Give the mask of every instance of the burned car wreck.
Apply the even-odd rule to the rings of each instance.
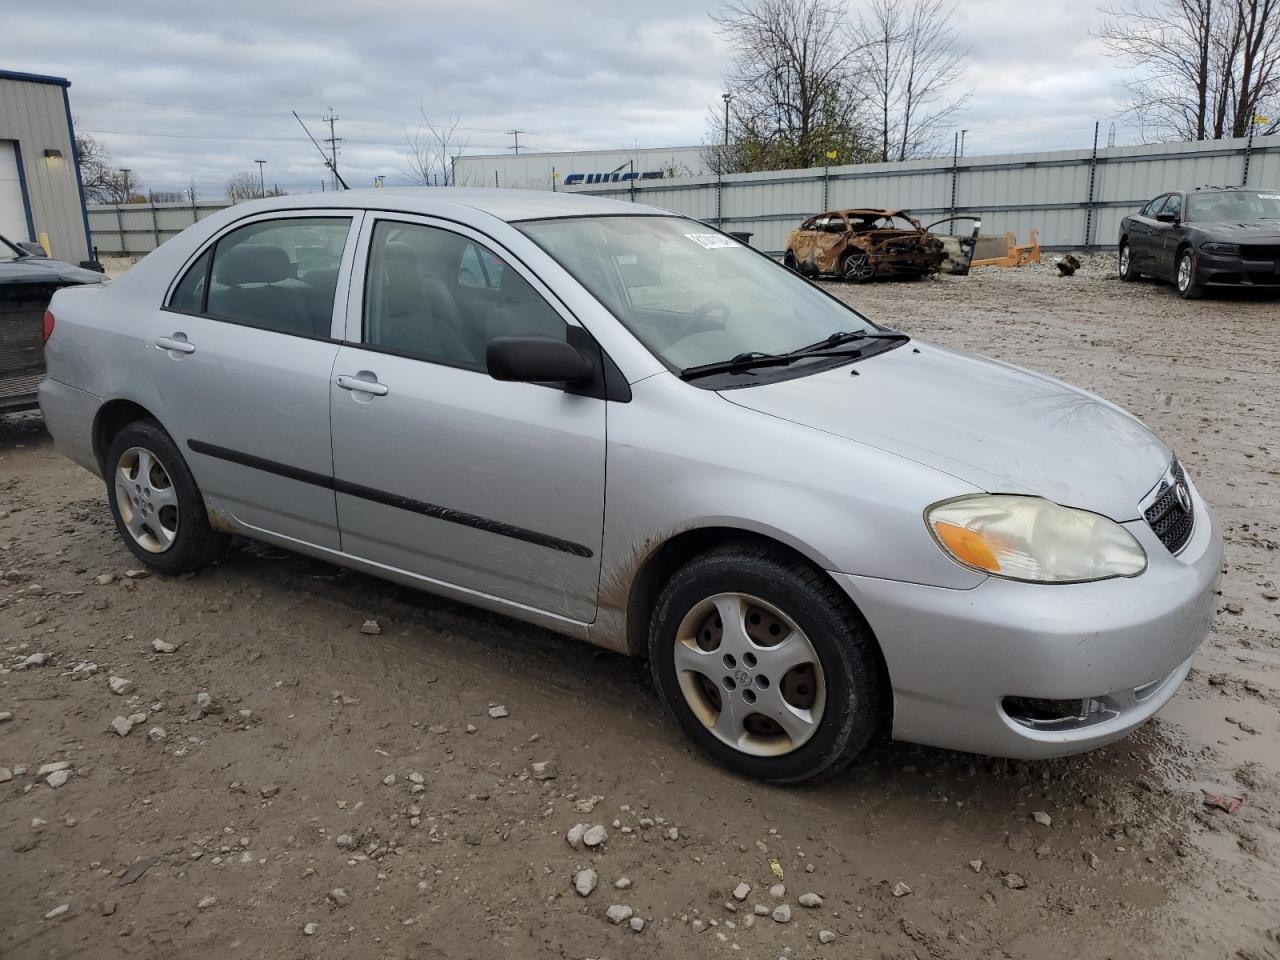
[[[807,276],[835,277],[853,282],[863,282],[879,278],[913,279],[936,273],[963,275],[968,273],[981,224],[978,218],[966,215],[945,218],[926,226],[903,210],[859,208],[831,211],[811,217],[790,233],[785,244],[784,264]],[[962,222],[972,223],[971,230],[963,236],[945,235],[933,232],[937,226]]]

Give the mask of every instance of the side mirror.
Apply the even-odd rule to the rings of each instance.
[[[486,360],[489,376],[500,381],[547,383],[574,383],[592,378],[595,373],[594,363],[576,348],[565,341],[543,336],[526,335],[497,337],[488,343]]]
[[[1169,212],[1161,212],[1157,214],[1155,219],[1159,222],[1166,223],[1180,223],[1179,218],[1176,214]]]
[[[47,258],[47,254],[41,245],[37,243],[28,241],[20,241],[17,245],[25,254],[36,257],[43,258]]]

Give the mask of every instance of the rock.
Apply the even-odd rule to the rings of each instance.
[[[983,867],[983,861],[980,859],[970,860],[968,866],[976,873],[980,873]]]
[[[543,781],[554,779],[558,776],[558,771],[557,766],[554,760],[547,760],[531,764],[531,771],[534,779]]]
[[[170,654],[176,651],[177,645],[170,643],[156,637],[152,642],[151,646],[155,652],[163,654]]]
[[[823,905],[823,898],[815,893],[810,892],[799,895],[798,899],[799,905],[811,909],[818,908]]]
[[[633,932],[638,933],[643,931],[645,924],[643,918],[633,916],[629,921],[630,928]]]
[[[8,722],[12,721],[13,717],[13,713],[10,711],[0,711],[0,723]]]
[[[591,869],[584,869],[578,871],[573,878],[573,886],[580,897],[588,897],[596,888],[598,880],[596,872]]]
[[[36,777],[44,777],[55,772],[71,769],[71,761],[57,761],[44,764],[36,771]]]
[[[1026,880],[1018,874],[1008,873],[1002,879],[1004,886],[1012,890],[1016,890],[1025,889],[1028,885]]]
[[[1244,611],[1244,606],[1241,602],[1234,600],[1230,600],[1225,603],[1224,608],[1225,612],[1235,615],[1241,615]]]
[[[1084,860],[1092,870],[1098,870],[1101,862],[1099,858],[1093,852],[1086,852],[1084,855]]]
[[[477,732],[479,728],[472,724],[468,723],[465,728],[465,732],[468,734],[473,734]]]
[[[270,799],[279,794],[280,788],[278,785],[272,784],[265,785],[260,788],[260,794],[265,799]]]
[[[149,576],[149,572],[141,569],[130,569],[125,572],[124,576],[128,579],[133,580],[144,579]]]
[[[327,900],[339,908],[348,906],[351,902],[351,897],[344,888],[339,887],[328,891]]]
[[[39,652],[30,655],[17,663],[14,667],[15,670],[24,670],[47,665],[51,659],[47,653]]]
[[[1032,813],[1032,819],[1037,823],[1045,827],[1051,827],[1052,823],[1052,818],[1047,812],[1041,811],[1036,811]]]
[[[771,911],[767,905],[760,904],[756,904],[753,908],[754,915],[761,916],[768,916]]]
[[[782,883],[775,883],[768,888],[769,895],[775,899],[782,899],[786,894],[786,886]]]
[[[302,933],[306,936],[312,936],[319,932],[319,924],[315,922],[308,922],[303,927]]]
[[[383,785],[388,786],[394,786],[396,782],[396,776],[393,774],[388,774],[382,778]]]
[[[382,631],[379,622],[375,619],[366,619],[360,627],[360,633],[367,635],[380,635]]]
[[[496,705],[488,708],[488,713],[489,717],[494,719],[505,718],[509,716],[509,710],[503,705]]]
[[[55,771],[49,774],[45,781],[49,787],[56,789],[66,784],[71,775],[71,771],[63,769]]]
[[[10,782],[13,778],[13,772],[8,768],[0,767],[0,783]]]
[[[44,914],[43,919],[48,920],[54,920],[63,916],[69,912],[69,904],[65,903],[55,907]]]
[[[407,779],[416,785],[425,785],[425,776],[417,771],[408,773]]]
[[[751,891],[751,886],[744,881],[739,883],[732,893],[734,899],[740,902],[744,901]]]
[[[108,585],[114,582],[115,578],[114,574],[108,573],[106,574],[99,575],[94,578],[94,583],[98,585]]]
[[[910,895],[912,891],[909,885],[901,881],[894,884],[890,891],[895,898],[901,898]]]
[[[197,909],[203,911],[212,908],[217,902],[216,897],[209,895],[200,899],[197,904]]]
[[[630,906],[618,904],[613,904],[607,910],[606,915],[610,922],[616,925],[631,918],[633,914],[633,910]]]
[[[341,849],[348,850],[352,850],[356,849],[357,843],[353,836],[349,834],[341,834],[336,839],[336,845]]]
[[[837,934],[829,930],[823,929],[818,932],[819,942],[823,944],[829,944],[833,942],[837,939]]]
[[[1056,266],[1061,276],[1071,276],[1080,268],[1081,264],[1078,258],[1070,254],[1066,254],[1056,261]]]
[[[71,680],[83,680],[94,675],[98,672],[99,668],[96,663],[86,661],[82,661],[71,669]]]
[[[428,726],[428,733],[435,735],[444,735],[448,733],[448,727],[442,724],[433,724]]]
[[[153,742],[161,742],[167,738],[167,731],[162,727],[157,726],[151,728],[148,732],[148,738]]]
[[[586,824],[578,823],[571,827],[566,834],[566,841],[573,849],[580,849],[586,829]]]
[[[582,840],[585,845],[592,848],[599,847],[607,841],[608,837],[606,829],[600,825],[596,825],[587,829],[583,835]]]
[[[125,678],[116,676],[110,676],[108,682],[109,687],[112,693],[119,695],[128,695],[134,688],[133,682]]]
[[[614,881],[613,885],[615,889],[622,890],[630,889],[632,885],[632,881],[626,877],[621,877]]]
[[[666,839],[670,841],[677,841],[680,835],[677,827],[671,826],[665,833]]]
[[[110,726],[120,737],[128,736],[134,725],[127,717],[121,716],[117,716],[111,722]]]
[[[772,912],[772,919],[776,922],[782,924],[788,923],[792,920],[791,907],[784,903],[776,907]]]

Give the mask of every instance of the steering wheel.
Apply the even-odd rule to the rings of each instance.
[[[712,312],[720,311],[722,318],[718,328],[723,328],[732,315],[731,308],[721,300],[711,300],[702,304],[691,313],[688,320],[674,337],[668,342],[673,344],[683,339],[691,334],[696,326]]]

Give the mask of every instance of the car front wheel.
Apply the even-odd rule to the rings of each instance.
[[[111,442],[105,463],[109,506],[121,538],[137,558],[150,567],[169,574],[195,571],[213,562],[224,552],[230,538],[210,527],[205,506],[191,472],[168,434],[155,421],[141,420],[127,424]]]
[[[736,543],[707,552],[682,567],[663,588],[652,619],[650,641],[651,669],[663,701],[690,738],[720,763],[745,775],[777,783],[796,783],[837,772],[851,762],[879,731],[884,700],[880,660],[869,630],[838,588],[823,573],[768,545]]]
[[[1176,284],[1179,294],[1185,299],[1199,299],[1203,292],[1195,277],[1195,260],[1194,253],[1188,248],[1179,254],[1176,269]]]
[[[859,252],[851,252],[846,254],[841,262],[841,275],[843,279],[849,282],[859,283],[869,281],[874,275],[874,268],[868,254]]]
[[[1119,279],[1126,282],[1132,282],[1139,279],[1139,274],[1134,268],[1131,249],[1127,241],[1120,244],[1118,259],[1118,269]]]

